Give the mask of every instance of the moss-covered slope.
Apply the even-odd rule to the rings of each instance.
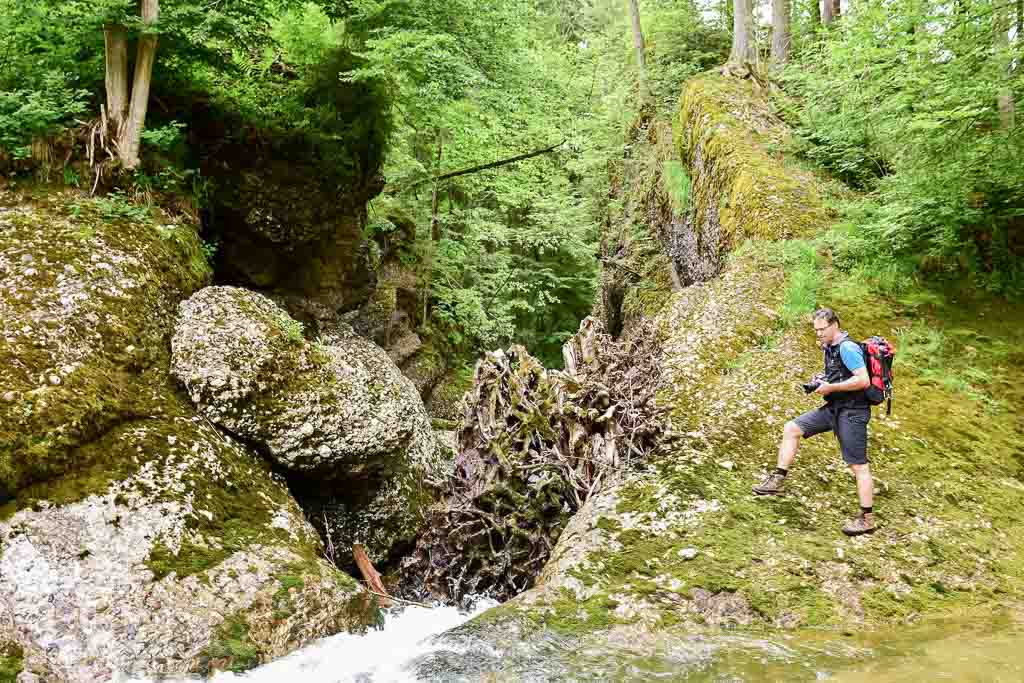
[[[651,628],[700,623],[809,627],[896,623],[974,606],[997,607],[1020,599],[1024,590],[1022,505],[1024,501],[1022,392],[1012,373],[1022,362],[1024,308],[982,297],[921,290],[886,298],[831,265],[829,251],[813,242],[776,240],[817,234],[829,226],[813,176],[792,171],[763,147],[755,124],[767,107],[745,83],[706,76],[687,85],[676,130],[681,156],[693,164],[699,155],[705,168],[692,173],[695,205],[716,212],[731,245],[746,237],[753,240],[729,254],[720,277],[676,292],[656,320],[664,336],[666,382],[660,399],[671,407],[675,439],[670,456],[654,462],[650,470],[594,497],[565,531],[537,587],[483,620],[500,620],[517,613],[534,624],[573,631],[640,622]],[[897,342],[897,399],[890,419],[874,411],[869,449],[876,478],[876,507],[882,528],[872,536],[848,539],[839,532],[843,521],[858,511],[854,482],[842,463],[834,438],[824,435],[804,442],[782,498],[755,498],[749,489],[773,466],[784,422],[818,404],[796,386],[821,368],[807,314],[813,304],[834,306],[855,338],[879,333]]]

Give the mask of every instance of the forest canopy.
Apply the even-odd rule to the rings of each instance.
[[[559,347],[594,303],[602,229],[621,217],[623,168],[648,121],[670,119],[686,78],[718,67],[763,85],[797,136],[783,152],[827,171],[854,190],[832,201],[844,219],[828,239],[838,263],[885,287],[900,287],[922,276],[970,275],[987,288],[1010,295],[1024,293],[1020,257],[1024,247],[1024,137],[1016,104],[1022,96],[1022,2],[1002,0],[799,2],[655,0],[327,0],[306,2],[158,0],[0,0],[0,153],[11,173],[24,173],[36,141],[62,136],[102,118],[115,123],[115,147],[128,180],[156,176],[162,164],[188,171],[187,118],[176,106],[182,96],[202,97],[261,130],[303,131],[321,141],[325,157],[352,175],[379,169],[387,180],[383,193],[371,202],[365,236],[371,241],[414,225],[414,238],[400,256],[417,284],[416,328],[465,353],[519,341],[549,364],[559,364]]]

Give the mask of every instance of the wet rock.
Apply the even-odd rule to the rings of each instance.
[[[315,638],[355,626],[347,605],[360,592],[356,583],[320,558],[320,540],[281,481],[274,481],[265,465],[200,418],[180,414],[174,418],[141,420],[111,431],[90,448],[111,457],[106,465],[65,477],[51,485],[36,485],[20,493],[21,509],[0,524],[0,602],[8,607],[16,638],[27,656],[61,681],[96,681],[121,673],[185,674],[204,670],[205,654],[216,646],[224,620],[247,625],[241,639],[264,661],[284,654]],[[282,602],[284,579],[300,589]]]

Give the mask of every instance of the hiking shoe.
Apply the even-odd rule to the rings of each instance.
[[[752,488],[753,493],[760,495],[775,495],[783,493],[783,487],[785,479],[784,475],[777,473],[772,473],[760,484]]]
[[[874,521],[873,513],[865,513],[847,522],[842,529],[842,532],[848,536],[855,536],[863,534],[873,533],[876,529]]]

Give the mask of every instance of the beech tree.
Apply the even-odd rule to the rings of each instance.
[[[232,70],[235,51],[257,52],[271,41],[267,29],[272,18],[298,4],[297,0],[221,0],[211,3],[194,0],[96,0],[92,3],[37,0],[38,9],[65,35],[81,40],[78,58],[80,64],[92,64],[92,42],[83,37],[90,32],[95,36],[102,32],[105,103],[102,110],[108,127],[110,146],[123,167],[130,170],[138,166],[155,67],[158,63],[158,49],[172,59],[165,60],[165,70],[177,73],[184,81],[194,79],[196,66],[203,65],[219,70]]]
[[[642,30],[638,4],[638,0],[629,0],[629,5],[634,44],[637,60],[638,75],[640,87],[640,94],[641,100],[647,100],[646,67],[645,45]]]
[[[790,0],[772,0],[772,44],[771,53],[772,59],[775,63],[784,64],[788,59],[789,47],[791,38],[790,23],[790,17],[791,11]]]
[[[752,0],[733,0],[733,34],[732,47],[726,70],[740,75],[755,69],[758,62],[758,52],[754,41],[753,12]]]
[[[141,29],[138,38],[133,81],[130,96],[128,90],[128,41],[126,25],[113,23],[104,26],[107,111],[110,122],[115,127],[115,147],[123,167],[130,170],[138,167],[141,136],[145,123],[158,39],[154,29],[159,17],[159,0],[141,0]]]
[[[835,9],[835,5],[833,4],[833,0],[820,0],[822,7],[821,20],[824,25],[830,25],[836,17]]]

